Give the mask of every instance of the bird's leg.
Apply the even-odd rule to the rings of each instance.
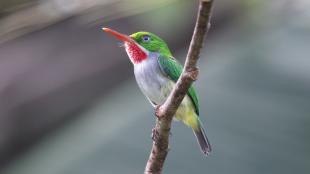
[[[161,105],[156,105],[155,108],[155,116],[159,119],[160,119],[164,116],[163,115],[161,111],[161,107],[160,109]]]

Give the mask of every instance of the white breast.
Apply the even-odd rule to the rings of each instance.
[[[164,102],[166,98],[169,94],[172,89],[174,82],[169,79],[163,75],[158,64],[157,58],[155,54],[154,55],[150,54],[148,58],[145,60],[139,63],[134,65],[134,71],[137,83],[143,93],[149,100],[155,104],[160,104]]]

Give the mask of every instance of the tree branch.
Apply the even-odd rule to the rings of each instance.
[[[155,127],[153,130],[153,143],[151,151],[144,173],[147,174],[160,174],[162,170],[167,154],[169,150],[169,137],[172,119],[177,109],[182,101],[193,81],[197,80],[198,73],[198,69],[196,65],[199,58],[200,50],[202,48],[204,37],[209,29],[210,23],[211,8],[212,6],[213,0],[200,0],[199,9],[195,27],[194,31],[185,63],[182,74],[176,83],[172,91],[165,102],[160,106],[156,107],[156,112],[157,118]]]

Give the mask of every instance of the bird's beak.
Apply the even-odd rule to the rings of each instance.
[[[113,35],[114,36],[118,39],[122,41],[131,43],[135,43],[134,40],[127,35],[123,34],[109,28],[102,28],[102,30],[108,33]]]

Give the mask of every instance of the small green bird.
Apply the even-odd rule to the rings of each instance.
[[[166,43],[160,38],[153,33],[141,31],[128,36],[108,28],[101,28],[106,32],[110,33],[120,40],[124,42],[125,49],[134,67],[134,72],[137,83],[143,93],[154,107],[165,102],[173,87],[180,76],[183,68],[181,64],[173,57]],[[206,156],[211,152],[211,147],[199,118],[199,106],[198,99],[194,87],[192,85],[176,112],[175,117],[177,120],[181,120],[183,123],[192,128],[202,151]]]

